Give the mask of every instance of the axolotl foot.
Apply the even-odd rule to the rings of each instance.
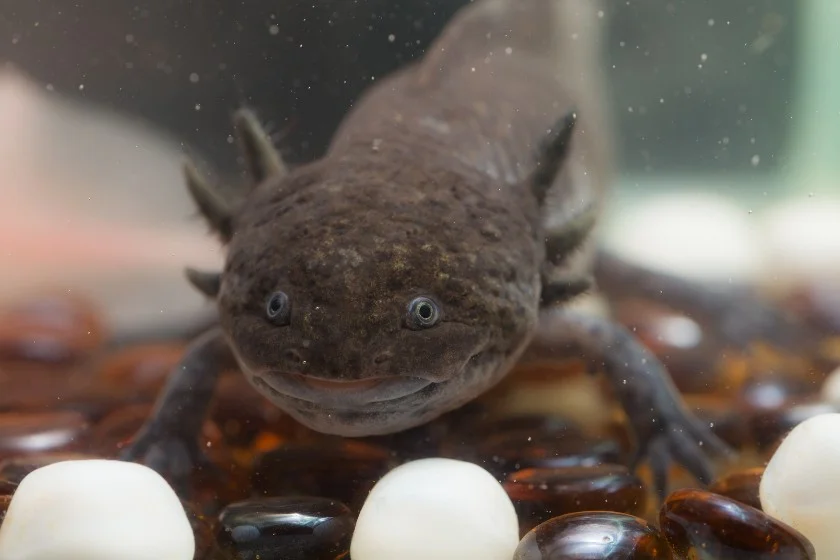
[[[553,307],[543,312],[539,329],[528,355],[533,358],[552,359],[584,357],[597,369],[605,373],[625,411],[636,438],[636,447],[632,462],[633,467],[646,458],[653,474],[655,489],[658,496],[663,499],[667,492],[667,475],[670,462],[675,461],[683,466],[701,483],[708,484],[714,475],[710,455],[733,457],[736,452],[713,433],[711,429],[688,411],[683,404],[678,392],[661,362],[624,327],[607,319]]]

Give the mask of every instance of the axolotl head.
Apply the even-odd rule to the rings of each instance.
[[[477,397],[503,378],[524,349],[537,323],[540,254],[534,209],[522,204],[523,193],[494,191],[464,175],[410,165],[383,167],[379,161],[357,162],[323,160],[258,186],[232,218],[227,260],[217,294],[221,323],[246,377],[269,400],[308,427],[321,432],[349,436],[376,435],[404,430],[428,421]]]

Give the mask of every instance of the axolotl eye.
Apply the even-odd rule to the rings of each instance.
[[[291,313],[291,304],[288,296],[283,291],[279,291],[272,294],[267,302],[266,311],[267,318],[276,326],[285,326],[290,323]]]
[[[409,328],[416,330],[429,328],[437,324],[441,317],[441,312],[437,303],[428,297],[417,297],[410,302],[407,311],[407,316],[406,321]]]

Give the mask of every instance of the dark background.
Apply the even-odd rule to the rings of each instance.
[[[241,104],[251,105],[268,125],[289,162],[306,161],[322,153],[335,126],[352,102],[370,82],[420,54],[464,0],[288,0],[284,1],[184,0],[0,0],[0,61],[13,64],[54,91],[149,120],[210,160],[223,173],[236,169],[235,151],[229,143],[229,114]],[[783,0],[629,0],[607,0],[604,17],[607,30],[605,57],[619,132],[619,156],[623,170],[656,173],[749,171],[751,154],[762,153],[762,171],[772,171],[784,149],[796,77],[797,3]]]

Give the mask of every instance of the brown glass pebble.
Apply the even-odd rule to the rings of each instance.
[[[715,395],[685,395],[684,400],[687,409],[705,424],[709,426],[716,435],[735,448],[740,448],[750,441],[750,432],[748,422],[749,415],[742,407],[738,406],[729,399]]]
[[[10,458],[0,461],[0,478],[15,484],[19,484],[23,478],[36,469],[55,463],[63,461],[74,460],[101,459],[103,457],[78,453],[49,453]]]
[[[0,494],[0,525],[5,517],[5,515],[11,502],[12,496],[8,494]]]
[[[118,398],[130,401],[150,401],[156,398],[168,376],[184,354],[184,345],[177,343],[164,343],[132,346],[106,356],[99,365],[97,375],[97,384],[106,392]]]
[[[386,448],[354,440],[337,438],[323,438],[317,441],[298,443],[287,443],[258,457],[254,465],[253,480],[253,491],[268,496],[293,496],[298,495],[321,496],[342,502],[356,509],[360,508],[366,494],[373,486],[391,467],[392,454]]]
[[[611,512],[594,511],[569,514],[554,518],[539,525],[524,536],[514,553],[514,560],[673,560],[674,556],[657,530],[642,519],[630,515]]]
[[[619,444],[611,439],[570,435],[531,433],[514,432],[489,438],[477,446],[475,457],[471,458],[502,481],[515,471],[530,468],[557,468],[579,466],[595,466],[605,464],[624,464],[624,454]]]
[[[639,515],[643,514],[646,504],[646,490],[641,480],[629,471],[627,467],[619,465],[602,465],[589,467],[570,467],[551,469],[526,469],[512,473],[504,483],[504,488],[513,502],[520,520],[520,526],[525,532],[551,518],[570,513],[601,510]]]
[[[729,498],[706,491],[694,489],[684,489],[672,493],[665,501],[659,515],[661,531],[675,552],[687,558],[708,558],[758,560],[815,560],[815,551],[810,542],[796,530],[768,516],[761,511]]]
[[[0,312],[0,362],[34,362],[53,365],[69,364],[87,356],[103,342],[104,332],[100,319],[88,301],[61,295],[50,294],[39,297],[33,297],[16,305],[7,307]]]
[[[276,497],[229,504],[220,514],[217,530],[217,540],[220,548],[237,559],[284,560],[339,560],[347,557],[355,523],[353,515],[347,506],[334,500],[314,497]]]
[[[89,429],[88,421],[81,415],[73,412],[45,412],[43,413],[8,413],[0,414],[0,458],[29,453],[37,453],[54,452],[78,447],[84,443],[83,439]]]
[[[760,510],[762,509],[759,497],[759,488],[764,469],[762,466],[753,468],[736,471],[718,479],[709,486],[709,491],[732,499]]]
[[[752,439],[759,449],[767,451],[776,446],[787,433],[799,424],[810,418],[821,414],[838,412],[838,406],[812,399],[803,402],[784,407],[757,412],[751,417],[750,424]]]

